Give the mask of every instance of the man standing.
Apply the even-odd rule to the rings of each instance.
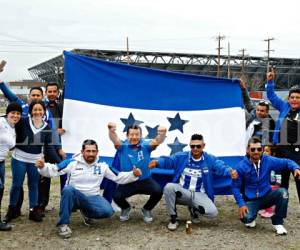
[[[125,199],[137,194],[145,194],[150,195],[149,199],[141,210],[144,222],[148,223],[152,222],[153,219],[151,211],[160,200],[162,196],[162,191],[160,186],[156,181],[151,178],[151,173],[148,167],[151,152],[159,145],[163,142],[166,136],[166,128],[160,126],[157,130],[157,137],[150,141],[142,140],[142,129],[137,125],[132,125],[127,128],[127,139],[123,142],[121,141],[116,133],[116,124],[110,123],[108,124],[109,136],[114,145],[117,150],[120,162],[120,167],[121,171],[130,171],[136,168],[142,169],[142,176],[135,182],[124,185],[120,185],[118,186],[113,198],[116,204],[122,209],[120,217],[120,221],[128,221],[131,208],[130,204]]]
[[[259,138],[254,137],[249,140],[247,148],[247,154],[237,167],[238,176],[237,180],[234,180],[232,186],[232,191],[239,208],[239,215],[241,220],[245,225],[246,227],[253,228],[257,225],[255,221],[257,213],[260,209],[264,209],[276,205],[275,214],[271,217],[273,228],[279,236],[287,234],[287,230],[283,226],[283,219],[286,217],[288,201],[288,191],[284,188],[280,188],[276,190],[272,190],[270,182],[270,175],[272,170],[276,171],[289,170],[294,172],[294,176],[300,178],[300,168],[295,162],[288,159],[281,159],[266,155],[263,155],[263,150],[261,142]]]
[[[274,87],[274,82],[275,74],[273,68],[267,75],[267,83],[266,87],[267,95],[273,106],[280,112],[276,125],[273,137],[273,142],[276,146],[276,156],[290,159],[294,161],[299,165],[300,163],[300,86],[295,86],[290,89],[289,92],[287,101],[282,100],[275,94]],[[289,185],[290,170],[286,170],[282,172],[282,177],[281,186],[288,189]],[[300,179],[295,178],[296,185],[299,201],[300,203]]]
[[[199,215],[203,215],[210,218],[216,217],[218,213],[217,209],[213,201],[214,200],[213,179],[213,173],[220,176],[236,178],[238,173],[216,157],[203,151],[205,147],[203,136],[199,134],[195,134],[191,136],[190,145],[191,151],[179,152],[169,157],[161,157],[150,162],[149,168],[159,167],[160,168],[170,168],[175,170],[174,176],[172,182],[167,184],[164,189],[164,193],[167,209],[171,219],[167,227],[172,231],[177,229],[178,225],[177,219],[176,204],[187,205],[190,209],[192,217],[192,221],[196,223]]]
[[[57,132],[55,135],[56,147],[57,152],[62,160],[66,158],[65,154],[61,148],[61,143],[60,136],[66,131],[62,127],[63,103],[64,102],[59,100],[59,88],[57,83],[47,83],[45,92],[46,96],[44,102],[48,111],[51,112],[53,119],[53,123],[55,124],[55,128],[57,128]],[[45,213],[45,209],[49,202],[51,180],[52,179],[44,176],[41,176],[39,184],[39,194],[38,203],[40,212],[44,215]],[[60,176],[61,190],[62,190],[65,184],[66,178],[65,174],[64,176]],[[45,151],[45,161],[51,163],[59,163],[54,161],[48,155]]]
[[[98,147],[96,141],[87,139],[83,143],[81,153],[70,160],[66,160],[57,165],[48,163],[45,164],[43,160],[38,160],[36,163],[36,167],[38,168],[41,175],[49,177],[57,176],[67,174],[67,183],[62,192],[60,207],[59,220],[57,224],[59,228],[58,233],[60,237],[67,238],[71,236],[72,232],[68,225],[70,224],[70,217],[73,209],[80,209],[83,216],[85,224],[90,225],[93,219],[98,219],[111,217],[113,213],[113,210],[109,202],[106,201],[100,194],[100,185],[104,177],[119,183],[123,184],[136,181],[141,174],[140,169],[135,169],[130,172],[122,172],[118,173],[112,169],[104,162],[99,163],[98,152]]]
[[[254,136],[259,137],[262,141],[263,145],[269,145],[272,141],[273,131],[275,127],[275,122],[269,113],[269,105],[268,101],[262,100],[254,107],[250,99],[245,82],[241,80],[240,83],[241,88],[243,97],[243,101],[246,109],[246,144],[250,138]]]

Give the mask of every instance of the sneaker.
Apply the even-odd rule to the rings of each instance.
[[[191,219],[192,223],[196,224],[200,223],[199,213],[198,210],[193,208],[189,208],[190,214]]]
[[[10,231],[12,229],[11,225],[7,224],[8,223],[2,222],[0,219],[0,231]]]
[[[284,225],[273,225],[273,228],[275,232],[276,230],[276,234],[279,235],[286,235],[287,234],[287,230],[282,226]]]
[[[245,223],[245,226],[248,228],[254,228],[256,226],[256,222],[254,219],[253,221],[249,223]]]
[[[129,216],[131,209],[131,207],[129,207],[127,208],[122,210],[120,216],[120,221],[123,222],[129,220]]]
[[[150,210],[147,210],[143,208],[141,210],[143,217],[144,222],[147,223],[151,223],[153,220],[153,218]]]
[[[91,226],[93,223],[93,219],[86,216],[82,210],[80,208],[80,214],[82,215],[83,221],[86,226]]]
[[[58,235],[63,238],[70,238],[72,234],[72,232],[70,228],[67,224],[62,224],[64,225],[59,225],[58,230]]]

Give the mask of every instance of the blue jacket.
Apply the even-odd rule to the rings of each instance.
[[[280,112],[279,116],[276,122],[275,129],[273,136],[273,142],[274,144],[278,144],[279,140],[279,135],[282,124],[285,118],[291,109],[291,108],[288,102],[286,101],[284,101],[277,96],[274,90],[274,81],[268,81],[266,85],[267,96],[270,101],[275,108]],[[300,112],[299,110],[299,114],[300,116]]]
[[[293,171],[300,168],[294,161],[288,159],[282,158],[278,158],[266,155],[263,155],[260,161],[260,167],[258,176],[253,164],[246,155],[239,163],[236,169],[238,173],[238,179],[232,181],[232,191],[236,201],[239,207],[246,205],[246,200],[250,200],[260,198],[266,195],[271,189],[271,183],[270,179],[271,171],[274,170],[275,172],[287,169]],[[241,189],[243,189],[243,196],[241,193]]]
[[[226,177],[230,177],[231,175],[229,170],[229,166],[227,165],[216,157],[205,152],[203,152],[205,170],[207,170],[203,172],[203,185],[206,193],[211,200],[214,200],[213,177],[213,175],[217,175]],[[186,151],[184,152],[179,152],[168,157],[166,156],[162,156],[158,158],[158,168],[174,169],[174,176],[172,182],[177,184],[184,169],[187,165],[191,155],[190,151]]]

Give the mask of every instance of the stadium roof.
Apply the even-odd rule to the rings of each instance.
[[[174,53],[151,52],[141,51],[100,50],[84,49],[75,49],[71,52],[82,55],[98,58],[105,60],[135,65],[145,67],[155,68],[180,72],[216,76],[218,73],[218,55],[200,54]],[[276,83],[277,89],[285,89],[300,82],[300,59],[284,58],[269,58],[269,61],[264,57],[244,56],[229,56],[220,55],[220,61],[219,76],[235,78],[243,77],[249,83],[252,90],[258,90],[263,88],[268,63],[274,67],[276,72]],[[57,82],[63,86],[64,75],[63,70],[64,67],[63,54],[53,58],[32,67],[28,69],[33,79],[49,82]]]

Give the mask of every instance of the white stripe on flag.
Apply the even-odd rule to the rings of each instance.
[[[125,133],[123,133],[124,125],[120,119],[121,118],[127,119],[131,112],[135,119],[143,122],[141,125],[143,132],[143,136],[147,136],[148,132],[145,126],[153,127],[160,125],[169,128],[170,124],[166,117],[174,118],[178,112],[182,120],[189,121],[183,125],[183,134],[178,130],[168,131],[166,140],[160,147],[151,154],[155,157],[161,155],[169,155],[172,149],[166,144],[173,143],[176,136],[180,143],[189,144],[191,135],[195,133],[199,133],[203,135],[206,143],[205,151],[213,154],[217,156],[240,156],[245,154],[244,142],[245,138],[245,119],[244,110],[238,107],[234,108],[198,111],[182,111],[148,110],[132,109],[101,105],[85,102],[66,99],[64,103],[64,111],[63,126],[66,132],[62,137],[63,148],[68,153],[75,153],[80,151],[82,142],[87,138],[96,140],[99,146],[99,152],[101,156],[113,156],[115,152],[115,148],[109,138],[107,126],[108,122],[115,122],[117,125],[117,132],[121,139],[125,139]],[[189,150],[188,146],[183,150]]]

